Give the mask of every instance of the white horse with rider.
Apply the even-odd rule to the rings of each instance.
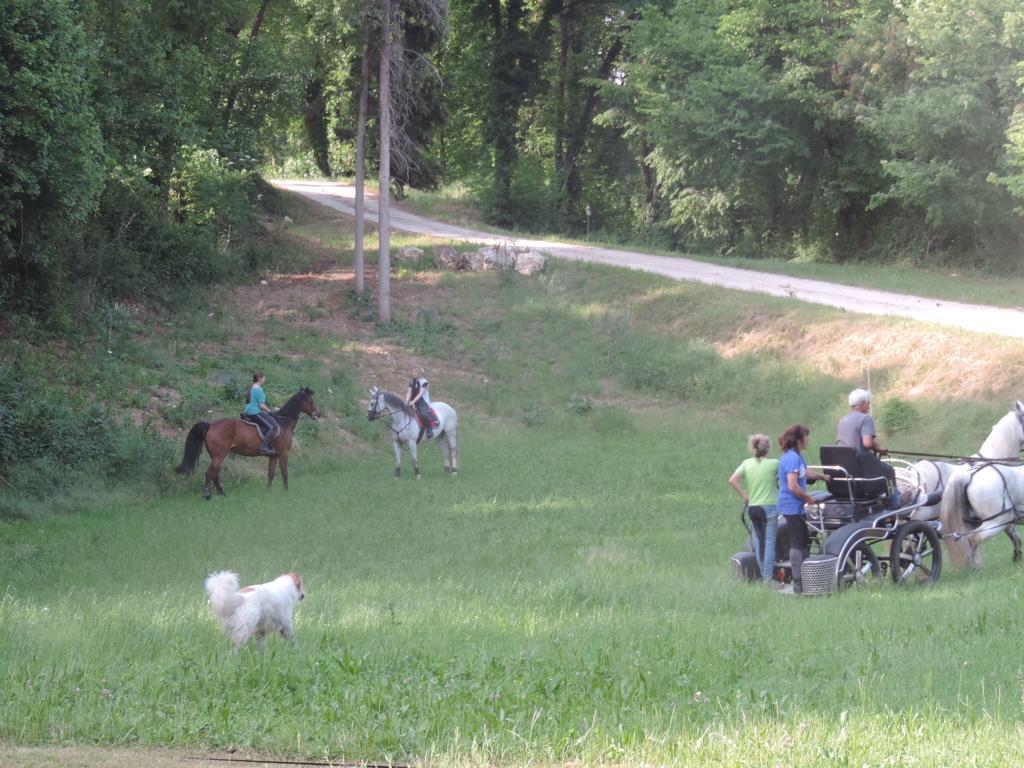
[[[445,472],[456,476],[458,472],[457,428],[458,420],[456,411],[448,404],[437,401],[431,402],[431,407],[436,415],[438,423],[430,437],[423,437],[425,431],[421,426],[414,409],[404,398],[373,385],[370,390],[370,400],[367,412],[368,421],[386,418],[391,433],[396,462],[394,475],[399,479],[401,471],[401,454],[403,446],[409,451],[416,478],[420,478],[417,453],[419,439],[436,440],[443,456]]]

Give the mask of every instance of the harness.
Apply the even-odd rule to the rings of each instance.
[[[945,492],[945,479],[938,462],[931,460],[925,460],[926,463],[932,466],[935,471],[938,478],[938,486],[934,491]]]
[[[386,403],[381,407],[379,404],[383,398],[380,400],[374,399],[372,411],[375,417],[386,416],[391,417],[388,423],[388,428],[392,431],[395,441],[399,441],[399,435],[412,423],[416,420],[415,415],[411,415],[402,409],[401,413],[406,417],[405,421],[397,430],[394,425],[394,415],[400,411],[392,410]],[[420,434],[422,435],[422,429]]]
[[[975,477],[982,469],[992,467],[1000,478],[1003,484],[1003,496],[1004,504],[1000,511],[984,518],[979,518],[975,516],[969,517],[965,512],[964,521],[978,527],[989,521],[1009,513],[1013,513],[1013,519],[1005,523],[1000,524],[1000,527],[1007,527],[1015,524],[1024,518],[1024,512],[1015,504],[1009,491],[1007,479],[1000,467],[1007,466],[1006,462],[996,460],[973,465],[969,471],[969,478],[964,490],[965,495]],[[967,509],[973,512],[973,508],[968,504]]]

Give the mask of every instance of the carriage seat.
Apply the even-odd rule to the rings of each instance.
[[[820,460],[829,479],[826,484],[829,492],[836,500],[855,502],[871,502],[889,494],[887,479],[883,476],[867,477],[868,473],[863,470],[856,449],[844,446],[822,446],[820,450]]]

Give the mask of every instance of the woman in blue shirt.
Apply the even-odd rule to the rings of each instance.
[[[825,475],[808,470],[801,452],[806,449],[810,430],[802,425],[792,425],[779,437],[779,445],[783,452],[779,459],[779,493],[776,510],[786,518],[790,549],[789,554],[795,593],[802,592],[802,563],[808,551],[809,540],[803,504],[815,502],[814,498],[806,492],[807,481],[828,480]]]
[[[273,447],[273,442],[279,434],[280,427],[271,410],[266,404],[266,398],[263,388],[265,377],[262,372],[255,372],[253,376],[253,381],[247,394],[244,410],[244,414],[260,422],[265,431],[264,438],[259,450],[261,455],[272,456],[276,453]]]

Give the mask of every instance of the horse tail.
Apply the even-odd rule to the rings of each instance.
[[[960,568],[965,566],[968,560],[967,545],[963,538],[970,532],[964,522],[965,514],[968,510],[967,487],[970,481],[970,473],[963,471],[952,474],[943,493],[940,509],[940,519],[945,533],[944,538],[953,567]]]
[[[180,475],[190,475],[195,469],[199,458],[206,434],[211,425],[207,422],[201,421],[194,424],[189,433],[186,439],[183,461],[176,467],[175,472]]]

